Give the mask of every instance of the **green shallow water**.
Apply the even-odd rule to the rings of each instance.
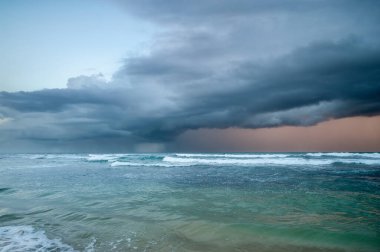
[[[296,157],[299,163],[272,164],[252,163],[242,165],[224,164],[223,160],[241,160],[248,157],[206,157],[219,161],[211,164],[199,163],[168,163],[162,158],[175,154],[143,155],[106,157],[93,160],[86,155],[7,155],[0,158],[0,251],[24,251],[28,248],[32,251],[85,251],[380,251],[380,165],[376,163],[377,158],[366,158],[370,164],[359,163],[364,158],[360,156],[352,157],[358,162],[309,164],[310,157],[304,157],[300,154],[288,157],[273,157],[285,159]],[[131,165],[111,166],[112,162],[125,162],[131,159]],[[313,158],[323,161],[333,157],[322,157]],[[38,241],[37,246],[30,243],[33,239]]]

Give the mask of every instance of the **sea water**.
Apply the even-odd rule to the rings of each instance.
[[[183,154],[163,153],[159,154],[22,154],[0,155],[0,251],[208,251],[380,251],[380,153],[235,153],[213,154],[203,153]]]

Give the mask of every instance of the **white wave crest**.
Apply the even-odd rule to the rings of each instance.
[[[87,161],[94,161],[92,162],[101,161],[112,162],[117,160],[119,158],[126,156],[128,156],[128,154],[89,154],[87,158]]]
[[[4,227],[0,227],[0,252],[23,251],[35,251],[39,252],[48,251],[55,251],[70,252],[75,251],[72,247],[63,243],[58,239],[50,239],[46,236],[44,231],[36,231],[33,227],[29,226],[6,226]]]
[[[188,163],[192,164],[221,165],[247,165],[266,164],[289,165],[297,165],[301,164],[318,165],[329,164],[328,160],[310,160],[299,158],[262,158],[240,159],[227,159],[213,158],[215,159],[207,158],[184,158],[165,156],[163,161],[171,163]]]
[[[174,165],[178,164],[197,165],[264,165],[268,164],[275,165],[327,165],[335,163],[354,164],[356,163],[361,164],[373,165],[374,164],[380,164],[380,160],[354,159],[309,159],[292,157],[286,158],[262,158],[240,159],[212,158],[190,158],[180,157],[166,156],[162,161],[170,163]]]
[[[174,154],[178,157],[214,157],[233,158],[279,158],[284,158],[290,156],[287,154],[269,154],[265,153],[259,154],[231,154],[233,153],[227,154],[217,154],[209,153],[211,154],[184,153],[176,153],[178,154]]]
[[[328,156],[335,157],[349,157],[374,158],[380,158],[380,153],[359,153],[341,152],[321,152],[317,153],[306,153],[307,156],[316,157]]]
[[[166,167],[183,166],[188,166],[192,164],[178,164],[160,163],[157,162],[153,163],[146,163],[140,162],[142,163],[136,162],[130,162],[118,161],[114,161],[116,162],[112,162],[110,166],[112,167],[123,166],[142,166],[159,167]]]

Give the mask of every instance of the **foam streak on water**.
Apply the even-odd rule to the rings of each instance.
[[[205,165],[229,165],[240,166],[263,165],[282,165],[305,166],[318,166],[334,164],[355,164],[376,165],[380,165],[380,157],[379,153],[302,153],[296,154],[292,153],[284,154],[270,154],[266,153],[260,154],[222,154],[181,153],[177,154],[166,154],[159,155],[153,159],[151,154],[147,155],[116,154],[104,155],[96,155],[90,154],[87,158],[88,161],[102,161],[109,162],[111,167],[122,166],[152,166],[171,167],[182,166]]]
[[[29,226],[7,226],[3,227],[0,227],[0,252],[23,251],[55,251],[70,252],[74,252],[73,248],[67,245],[62,243],[59,239],[51,239],[47,238],[44,231],[36,231],[33,227]]]

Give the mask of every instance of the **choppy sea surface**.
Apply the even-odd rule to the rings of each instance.
[[[203,153],[191,154],[162,153],[158,154],[24,154],[0,155],[0,252],[13,251],[323,251],[380,251],[380,153],[236,153],[214,154]]]

